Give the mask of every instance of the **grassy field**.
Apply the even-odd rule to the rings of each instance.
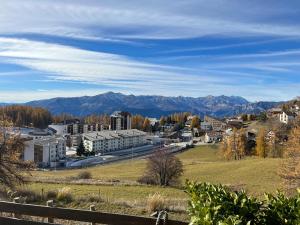
[[[56,190],[66,186],[71,188],[73,194],[78,197],[82,197],[93,194],[99,195],[111,203],[115,202],[120,207],[120,203],[126,202],[126,205],[132,208],[136,206],[143,206],[148,196],[155,193],[159,193],[174,204],[184,209],[186,202],[186,196],[183,190],[179,188],[148,186],[137,185],[136,180],[142,175],[145,168],[146,160],[142,159],[137,159],[120,162],[115,164],[104,165],[81,169],[42,172],[40,171],[33,172],[33,177],[43,180],[50,180],[56,178],[60,178],[61,182],[57,184],[52,184],[36,182],[27,185],[27,188],[40,192],[43,188],[44,191],[51,190]],[[246,189],[252,195],[259,197],[265,192],[273,192],[280,187],[280,179],[276,172],[280,163],[280,159],[261,159],[254,157],[248,158],[238,161],[225,161],[219,158],[217,154],[217,146],[209,145],[211,146],[199,146],[184,152],[177,155],[182,161],[184,166],[184,174],[182,178],[182,182],[187,179],[203,182],[220,183],[232,186],[233,187]],[[115,181],[114,184],[99,185],[77,184],[67,184],[63,182],[70,177],[76,177],[79,172],[85,170],[90,171],[94,179],[104,181]],[[116,211],[115,207],[109,207],[101,206],[102,210],[107,211]],[[186,215],[183,216],[178,214],[174,218],[186,219]],[[145,214],[143,210],[137,212],[133,210],[132,214]],[[128,213],[128,207],[123,210],[116,208],[120,211]]]
[[[254,157],[248,158],[238,161],[225,161],[219,158],[217,154],[217,146],[199,146],[177,155],[182,161],[184,166],[184,174],[182,178],[182,182],[186,179],[216,183],[220,183],[235,186],[235,185],[243,187],[252,194],[258,196],[265,192],[273,192],[280,187],[280,179],[276,173],[280,162],[280,160],[271,158],[265,159],[261,159]],[[41,177],[43,179],[76,177],[79,172],[83,170],[90,171],[94,179],[106,181],[115,180],[126,182],[126,181],[130,182],[135,181],[142,175],[145,168],[146,161],[143,159],[139,159],[135,160],[130,160],[118,163],[81,169],[53,171],[42,172],[38,171],[33,173],[33,177]]]

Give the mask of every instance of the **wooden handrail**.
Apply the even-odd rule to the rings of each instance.
[[[0,224],[11,225],[54,225],[50,223],[39,222],[31,221],[19,219],[7,217],[0,217]],[[54,224],[57,225],[59,224]]]
[[[156,223],[156,218],[136,216],[117,214],[97,212],[84,210],[73,209],[61,208],[42,206],[27,204],[14,203],[10,202],[0,201],[0,212],[12,213],[16,213],[21,215],[25,215],[43,217],[48,217],[60,219],[71,220],[76,221],[96,223],[100,223],[112,225],[142,225],[147,224],[151,225]],[[166,225],[188,225],[188,223],[179,221],[171,220],[167,220]]]

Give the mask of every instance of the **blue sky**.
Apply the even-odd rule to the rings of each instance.
[[[251,101],[266,100],[288,100],[300,95],[300,23],[300,2],[296,0],[285,1],[235,0],[156,0],[152,1],[130,0],[125,1],[117,0],[1,0],[0,17],[0,102],[18,102],[62,96],[67,97],[73,96],[94,95],[109,91],[120,92],[127,94],[178,96],[235,95],[242,96]]]

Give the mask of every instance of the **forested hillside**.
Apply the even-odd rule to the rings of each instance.
[[[45,128],[51,123],[52,119],[51,113],[47,110],[39,107],[34,108],[34,107],[18,105],[13,105],[9,106],[6,106],[0,107],[0,118],[3,119],[10,121],[14,124],[14,126],[22,127],[24,126],[40,128]]]

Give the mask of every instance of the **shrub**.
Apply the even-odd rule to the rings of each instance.
[[[84,171],[80,172],[77,176],[78,179],[92,179],[92,176],[90,172],[88,171]]]
[[[150,185],[157,185],[157,182],[152,178],[154,177],[149,176],[145,174],[146,175],[144,175],[137,180],[138,183]]]
[[[52,200],[57,198],[57,193],[58,195],[57,191],[53,191],[51,190],[46,193],[46,197],[49,201],[50,198]]]
[[[265,219],[268,223],[266,224],[300,224],[300,190],[299,188],[298,195],[299,196],[293,197],[287,197],[282,193],[278,192],[276,196],[269,194],[265,194],[266,200],[266,210],[264,211],[265,215]]]
[[[78,201],[81,202],[95,203],[96,202],[104,202],[104,201],[99,195],[93,194],[92,194],[85,196],[81,196],[75,199]]]
[[[68,187],[64,187],[58,191],[57,195],[57,199],[58,201],[62,201],[66,203],[68,203],[72,202],[73,198],[73,197],[71,193],[71,189]]]
[[[231,224],[238,225],[247,224],[271,225],[275,224],[280,225],[286,224],[291,225],[300,225],[300,192],[297,196],[290,198],[286,198],[283,194],[278,192],[276,196],[270,194],[266,194],[266,199],[263,201],[258,201],[256,198],[248,197],[244,191],[230,191],[227,187],[220,185],[214,185],[206,183],[200,183],[186,182],[186,191],[190,198],[188,209],[191,219],[191,224]]]
[[[154,194],[149,196],[147,200],[147,209],[149,213],[163,210],[166,208],[166,201],[164,197],[158,193],[156,193]]]
[[[24,202],[28,203],[37,202],[41,201],[42,199],[41,195],[31,190],[25,189],[19,189],[11,193],[10,197],[13,199],[14,198],[19,197],[23,198]]]

